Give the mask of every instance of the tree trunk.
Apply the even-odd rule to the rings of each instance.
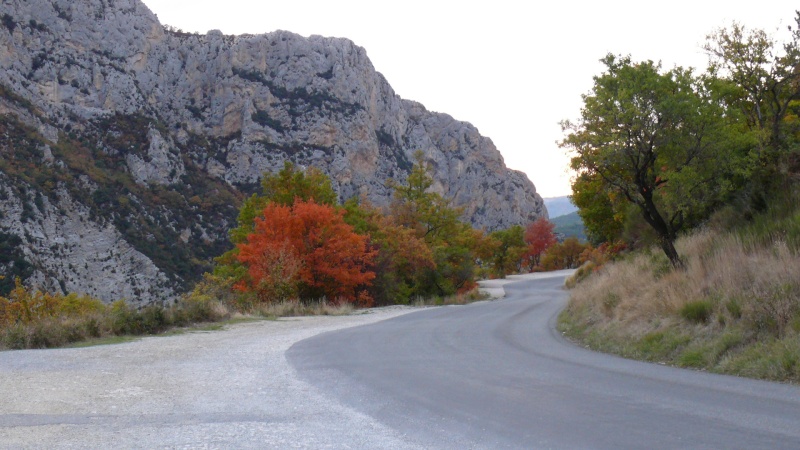
[[[678,254],[674,246],[674,242],[668,237],[660,236],[659,239],[662,249],[665,253],[674,268],[683,268],[684,264],[682,260]]]
[[[644,191],[642,194],[644,202],[638,205],[642,211],[645,220],[657,233],[660,246],[674,268],[684,268],[683,262],[674,246],[675,237],[675,233],[664,219],[652,199],[651,191]]]

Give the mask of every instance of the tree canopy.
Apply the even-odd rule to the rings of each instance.
[[[239,252],[237,259],[248,266],[248,276],[236,286],[241,290],[252,291],[268,299],[289,298],[298,293],[304,298],[326,298],[334,303],[342,300],[370,304],[371,300],[365,288],[376,277],[370,268],[376,253],[368,248],[366,236],[356,234],[343,218],[344,210],[335,210],[332,206],[316,204],[313,200],[305,201],[298,197],[291,207],[272,202],[265,206],[260,217],[254,218],[254,231],[247,236],[247,241],[237,245]]]
[[[526,226],[524,233],[524,242],[527,246],[525,253],[523,255],[527,268],[531,271],[540,264],[542,255],[557,242],[556,237],[553,232],[555,225],[547,219],[540,218]]]
[[[436,268],[427,272],[427,276],[415,292],[419,295],[448,295],[459,291],[473,288],[476,265],[475,244],[475,235],[470,225],[459,220],[462,210],[450,206],[448,201],[439,194],[431,190],[433,180],[429,173],[429,168],[422,153],[418,151],[415,155],[415,163],[405,184],[394,184],[394,194],[390,214],[397,225],[413,230],[415,236],[425,242],[431,250]]]
[[[797,120],[786,121],[792,107],[792,103],[800,99],[800,11],[795,18],[795,27],[789,27],[790,39],[781,45],[771,36],[761,29],[748,30],[742,25],[735,23],[729,28],[720,28],[708,36],[704,48],[711,57],[712,70],[719,78],[727,83],[726,100],[740,109],[744,114],[750,127],[763,131],[762,138],[770,148],[784,148],[788,143],[789,130],[793,127],[796,132],[798,125]]]
[[[635,63],[628,57],[609,55],[602,60],[607,70],[595,78],[593,90],[583,97],[584,104],[579,122],[562,121],[562,129],[569,134],[560,144],[573,152],[571,167],[578,172],[579,188],[591,187],[602,204],[598,211],[605,221],[614,216],[608,209],[614,204],[610,199],[623,200],[636,206],[643,218],[656,234],[661,247],[674,266],[682,264],[673,244],[679,232],[703,219],[733,189],[731,173],[740,157],[732,130],[736,125],[731,111],[727,110],[711,88],[708,78],[694,76],[691,71],[679,67],[666,71],[651,61]],[[580,189],[574,192],[579,201],[588,194]]]
[[[317,168],[309,167],[305,170],[298,170],[294,164],[289,161],[285,161],[283,169],[274,174],[265,174],[261,181],[262,193],[253,195],[245,200],[240,210],[238,221],[238,226],[230,231],[231,240],[236,244],[244,242],[253,229],[255,219],[260,214],[267,203],[271,202],[286,206],[292,206],[297,199],[304,201],[313,200],[316,204],[333,205],[338,204],[338,197],[331,185],[329,178]]]

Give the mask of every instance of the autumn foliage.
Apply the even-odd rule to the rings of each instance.
[[[372,301],[366,289],[376,275],[370,268],[377,253],[368,247],[368,237],[354,233],[352,226],[345,223],[343,216],[344,212],[328,205],[320,205],[311,200],[306,201],[298,199],[291,207],[270,202],[265,206],[260,217],[254,218],[254,231],[247,236],[246,242],[238,244],[238,261],[247,267],[247,276],[236,284],[237,290],[255,292],[262,301],[290,298],[298,295],[304,298],[325,297],[331,302],[346,301],[368,306]]]
[[[26,289],[22,284],[19,278],[15,278],[15,286],[7,297],[0,296],[0,328],[17,324],[28,324],[54,318],[83,316],[100,311],[104,306],[99,300],[75,294],[62,295]]]
[[[535,267],[539,266],[541,262],[541,256],[551,247],[557,243],[557,239],[553,232],[555,224],[546,219],[540,218],[529,224],[524,233],[524,240],[527,246],[527,250],[523,256],[524,262],[529,271],[533,271]]]
[[[534,223],[526,230],[519,225],[489,233],[475,229],[460,219],[463,210],[451,206],[448,200],[433,190],[433,180],[423,154],[418,151],[414,165],[404,183],[393,182],[394,195],[388,208],[376,208],[365,198],[351,198],[342,205],[337,205],[337,196],[326,176],[315,168],[299,169],[288,162],[280,172],[265,175],[261,182],[262,192],[247,199],[241,207],[237,226],[230,233],[233,248],[218,259],[213,277],[223,289],[234,294],[230,300],[242,309],[251,310],[259,304],[284,301],[304,303],[324,298],[333,303],[352,303],[358,306],[372,305],[407,304],[418,299],[438,299],[475,289],[478,276],[503,276],[523,270],[541,270],[541,256],[555,243],[552,224],[546,220]],[[552,264],[573,263],[572,251],[552,260]]]

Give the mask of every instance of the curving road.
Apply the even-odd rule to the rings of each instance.
[[[410,444],[431,448],[552,448],[651,449],[655,448],[800,449],[800,387],[703,373],[632,361],[588,351],[565,341],[554,328],[557,315],[567,301],[562,276],[505,284],[505,300],[423,310],[378,323],[321,334],[294,344],[286,355],[303,380],[399,432]]]

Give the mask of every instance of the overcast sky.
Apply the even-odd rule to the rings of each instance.
[[[579,117],[582,95],[592,87],[592,77],[603,70],[598,60],[608,53],[629,54],[636,60],[660,60],[667,69],[675,65],[704,68],[708,60],[701,48],[707,34],[736,20],[750,28],[763,28],[783,41],[800,5],[788,0],[736,1],[677,0],[655,2],[633,1],[551,1],[545,6],[530,2],[499,0],[481,2],[422,0],[391,2],[347,0],[143,0],[162,22],[188,31],[204,33],[215,28],[227,34],[262,33],[282,29],[305,35],[345,37],[365,48],[375,68],[384,75],[399,96],[422,103],[430,110],[447,113],[459,120],[470,122],[495,143],[509,167],[525,172],[543,197],[569,195],[568,155],[555,144],[563,137],[558,121]]]

